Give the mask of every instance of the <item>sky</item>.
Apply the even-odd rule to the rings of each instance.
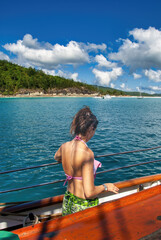
[[[161,4],[161,0],[137,0],[133,1],[121,0],[85,0],[62,0],[30,1],[6,0],[1,2],[0,11],[0,60],[6,60],[27,67],[31,67],[43,70],[46,74],[56,75],[90,84],[95,84],[127,91],[138,91],[152,93],[161,93],[161,19],[160,14]]]

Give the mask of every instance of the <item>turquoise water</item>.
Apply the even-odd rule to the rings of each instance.
[[[141,100],[133,98],[113,98],[109,100],[90,98],[13,98],[9,99],[0,99],[0,154],[1,172],[9,170],[49,163],[54,161],[53,157],[55,152],[62,143],[71,139],[69,132],[70,125],[72,118],[77,111],[85,105],[88,105],[98,118],[99,124],[95,135],[88,144],[90,148],[94,151],[95,155],[99,155],[140,149],[153,147],[161,145],[161,99],[157,99],[145,98]],[[56,180],[64,179],[64,174],[61,165],[47,167],[2,175],[0,175],[0,191],[15,188],[23,187]],[[96,180],[96,184],[100,184],[104,182],[115,182],[157,173],[161,173],[161,162],[150,164],[98,175]],[[0,194],[0,202],[23,200],[34,200],[65,193],[65,188],[62,183],[58,184],[10,193]],[[102,170],[153,160],[161,159],[161,149],[150,151],[110,157],[99,158],[103,163]]]

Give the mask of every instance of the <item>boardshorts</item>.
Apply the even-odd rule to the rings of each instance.
[[[99,202],[98,198],[92,199],[83,199],[78,197],[71,193],[67,190],[65,193],[63,201],[62,210],[62,216],[63,216],[74,213],[80,211],[84,210],[90,207],[96,206],[100,203]]]

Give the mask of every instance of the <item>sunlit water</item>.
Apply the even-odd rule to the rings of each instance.
[[[139,100],[135,98],[113,98],[108,100],[89,98],[13,98],[11,99],[0,99],[0,154],[1,172],[9,170],[50,163],[54,161],[53,157],[55,152],[62,143],[71,139],[69,132],[70,124],[75,113],[85,105],[89,106],[99,120],[99,124],[95,135],[88,144],[90,148],[94,151],[95,155],[99,155],[140,149],[153,147],[161,145],[161,99],[156,99],[146,98]],[[2,175],[0,175],[0,191],[28,186],[61,179],[65,178],[61,165],[47,167]],[[161,162],[111,172],[98,175],[95,183],[100,184],[106,182],[115,182],[157,173],[161,173]],[[33,200],[63,194],[65,190],[62,183],[10,193],[0,194],[0,202],[23,200]],[[114,168],[152,160],[161,159],[161,149],[151,151],[101,158],[102,164],[102,170]]]

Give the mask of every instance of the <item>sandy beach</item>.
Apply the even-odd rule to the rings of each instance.
[[[39,97],[95,97],[99,95],[97,93],[95,94],[96,93],[92,94],[75,94],[77,93],[71,94],[73,93],[69,94],[65,94],[61,93],[57,94],[50,94],[38,93],[34,92],[36,93],[25,94],[21,94],[9,95],[4,95],[0,94],[0,98],[31,98],[36,97],[34,98]]]
[[[50,93],[45,94],[42,92],[31,92],[33,93],[22,94],[18,93],[13,95],[4,95],[0,94],[0,98],[38,98],[52,97],[50,98],[59,97],[88,97],[86,98],[92,97],[94,98],[101,97],[102,99],[103,95],[99,95],[99,93],[86,94],[80,93],[79,94],[75,93],[69,93],[65,94],[61,93],[55,94],[57,93],[49,94]],[[111,98],[138,98],[138,96],[119,95],[118,96],[114,95],[111,95]],[[160,96],[143,96],[143,100],[145,98],[161,98]]]

